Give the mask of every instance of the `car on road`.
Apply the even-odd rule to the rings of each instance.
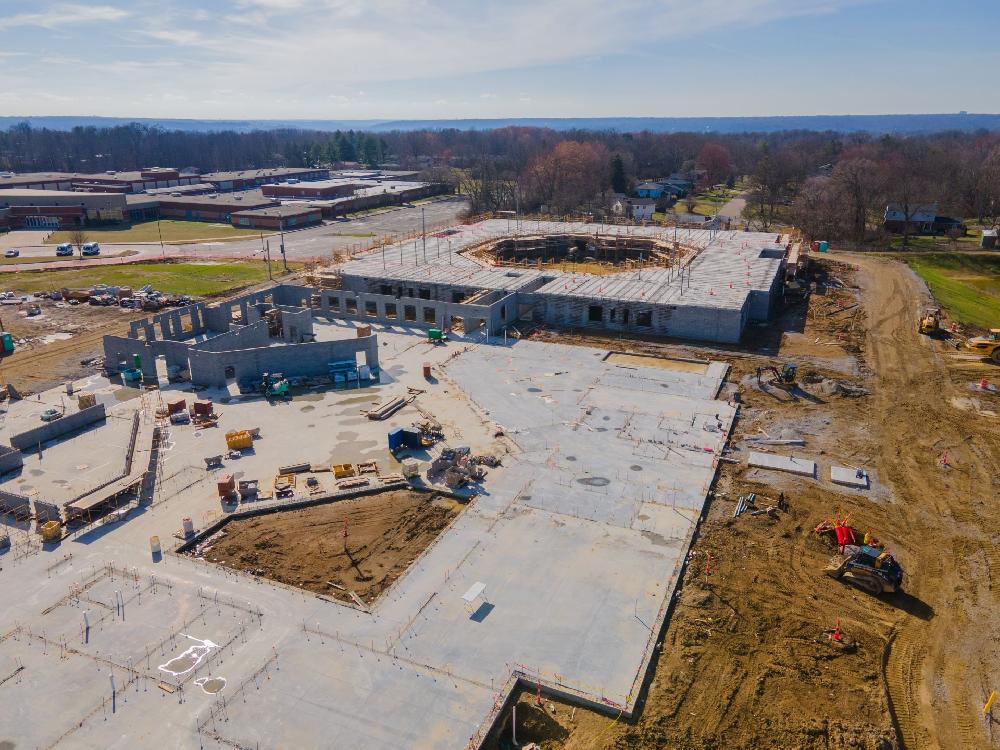
[[[5,257],[10,258],[14,258],[19,256],[19,250],[11,248],[5,251]]]
[[[99,243],[94,242],[82,244],[81,253],[82,256],[96,256],[100,254],[100,250]]]
[[[58,245],[56,249],[55,255],[58,257],[63,257],[72,256],[74,252],[72,244],[67,243],[63,243]]]

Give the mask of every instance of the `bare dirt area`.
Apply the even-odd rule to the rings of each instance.
[[[31,298],[31,303],[37,303],[41,309],[41,315],[26,316],[27,304],[0,306],[0,318],[4,330],[12,333],[15,341],[15,352],[0,359],[0,383],[11,383],[22,394],[38,392],[87,375],[95,370],[95,362],[82,363],[103,357],[102,343],[104,335],[126,335],[129,321],[143,314],[123,311],[117,307],[102,307],[86,305],[71,306],[49,300]]]
[[[535,741],[545,748],[802,748],[810,750],[996,747],[994,722],[982,712],[1000,666],[1000,644],[993,632],[999,619],[1000,522],[994,510],[1000,479],[1000,396],[976,385],[985,376],[1000,381],[1000,367],[988,372],[947,345],[917,334],[918,311],[930,301],[921,282],[906,266],[893,261],[852,255],[845,267],[824,269],[837,283],[787,311],[772,331],[757,331],[761,341],[726,350],[612,339],[615,349],[721,358],[733,364],[726,395],[739,395],[742,405],[729,454],[722,467],[637,717],[629,722],[543,699],[543,706],[518,711],[518,743]],[[906,570],[902,591],[875,597],[822,573],[836,549],[813,529],[838,515],[878,537]],[[749,468],[745,462],[750,449],[813,459],[819,467],[815,478]],[[800,386],[790,393],[756,381],[756,370],[779,359],[799,363]],[[866,468],[872,486],[863,492],[831,483],[831,465]],[[732,515],[739,496],[757,492],[757,514]],[[509,710],[493,741],[498,748],[510,747]],[[595,344],[595,336],[556,332],[553,340]],[[790,438],[797,444],[760,445],[769,438]],[[830,642],[837,625],[847,646]],[[535,694],[527,690],[522,700],[533,703]]]
[[[199,547],[197,554],[208,561],[350,602],[352,592],[368,605],[401,576],[410,564],[443,530],[460,511],[462,506],[451,498],[408,490],[398,490],[309,507],[232,520],[212,539]]]

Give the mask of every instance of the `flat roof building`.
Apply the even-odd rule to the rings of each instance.
[[[79,226],[85,223],[119,223],[126,219],[126,197],[119,193],[90,193],[37,189],[0,189],[0,208],[8,209],[8,222],[11,228],[46,229]]]
[[[177,197],[171,196],[157,196],[161,218],[208,221],[230,223],[234,212],[278,205],[276,200],[263,196],[260,190],[237,193],[190,195]]]
[[[265,184],[294,179],[310,181],[329,179],[329,170],[313,168],[273,168],[267,169],[232,171],[222,171],[205,174],[200,176],[200,181],[213,184],[218,191],[236,191],[259,187]]]
[[[287,230],[319,223],[322,219],[322,208],[305,204],[285,204],[278,206],[274,206],[240,211],[232,213],[231,222],[235,227]]]
[[[327,199],[353,195],[355,190],[360,187],[377,184],[371,180],[347,178],[263,185],[260,189],[265,196],[277,198],[323,198]]]

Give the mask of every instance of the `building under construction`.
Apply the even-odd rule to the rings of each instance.
[[[560,222],[500,220],[493,219],[383,246],[340,267],[338,314],[394,322],[496,332],[519,320],[565,327],[588,327],[728,343],[738,342],[748,322],[768,320],[782,296],[787,239],[774,234]]]

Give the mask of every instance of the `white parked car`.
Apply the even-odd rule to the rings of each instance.
[[[81,249],[81,256],[96,256],[100,254],[100,248],[97,242],[84,243]]]
[[[5,257],[10,258],[14,258],[19,256],[19,250],[11,248],[5,251]]]
[[[72,256],[74,252],[73,245],[69,243],[58,244],[55,255],[58,257]]]

